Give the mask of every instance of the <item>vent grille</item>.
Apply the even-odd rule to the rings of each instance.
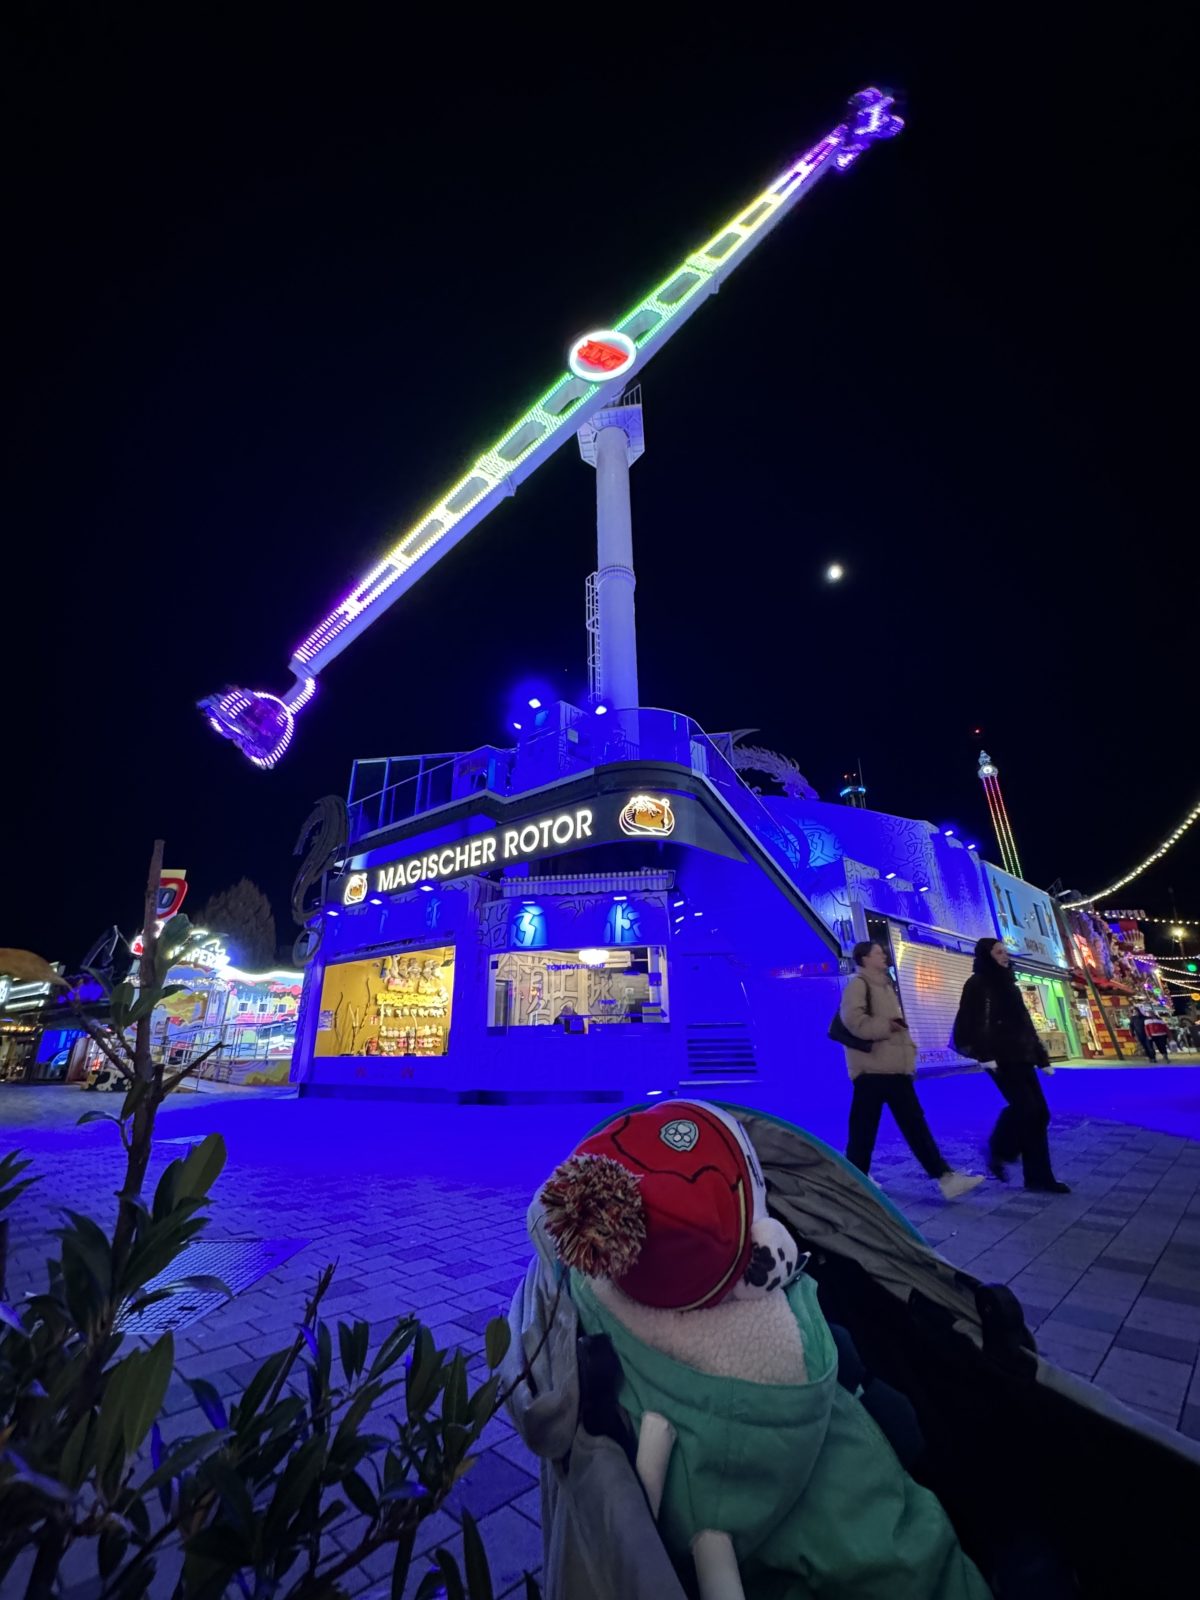
[[[707,1082],[750,1081],[757,1077],[757,1064],[754,1043],[748,1024],[694,1024],[688,1027],[686,1039],[687,1084]]]
[[[188,1244],[171,1266],[144,1285],[143,1295],[188,1277],[211,1276],[222,1281],[234,1297],[260,1280],[309,1243],[303,1239],[277,1240],[202,1240]],[[120,1320],[118,1325],[120,1333],[133,1336],[153,1336],[191,1326],[228,1302],[221,1293],[183,1290]]]

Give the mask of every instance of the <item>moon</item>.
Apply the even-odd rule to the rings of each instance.
[[[842,565],[836,562],[831,564],[826,568],[824,576],[827,582],[831,583],[835,583],[841,580],[844,576],[844,569]]]

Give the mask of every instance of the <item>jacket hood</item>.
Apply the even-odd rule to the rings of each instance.
[[[1011,966],[1007,969],[1000,967],[991,954],[992,949],[1003,941],[994,937],[984,937],[977,941],[974,953],[973,970],[976,975],[988,981],[1016,980]]]
[[[545,1231],[543,1210],[537,1199],[530,1206],[526,1225],[536,1253],[509,1311],[510,1347],[500,1371],[506,1385],[513,1388],[507,1405],[514,1425],[534,1455],[560,1460],[571,1448],[577,1424],[580,1396],[576,1351],[578,1321],[566,1282],[566,1274]],[[533,1384],[518,1382],[525,1361],[532,1361]]]

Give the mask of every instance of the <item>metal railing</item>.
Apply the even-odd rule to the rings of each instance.
[[[564,707],[555,725],[525,738],[511,751],[488,746],[451,757],[350,804],[351,842],[358,843],[379,830],[421,816],[474,793],[487,792],[506,798],[535,791],[578,773],[624,761],[660,762],[683,767],[706,781],[788,874],[808,864],[807,843],[783,825],[751,789],[724,753],[691,717],[663,709],[612,710],[600,715]]]

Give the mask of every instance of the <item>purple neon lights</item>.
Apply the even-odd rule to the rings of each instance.
[[[236,744],[253,764],[264,770],[274,767],[285,753],[294,735],[296,713],[313,698],[316,688],[315,678],[306,678],[290,704],[268,692],[231,688],[200,703],[210,727]]]
[[[904,128],[903,120],[891,111],[894,101],[893,97],[871,88],[852,96],[849,105],[853,117],[850,124],[837,131],[842,134],[839,151],[835,159],[835,167],[840,171],[846,171],[871,143],[896,136]]]

